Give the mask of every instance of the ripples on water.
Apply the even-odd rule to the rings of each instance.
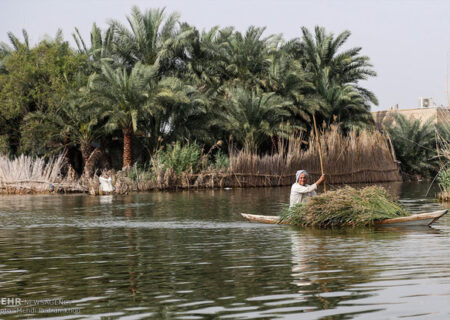
[[[448,319],[450,315],[450,216],[443,217],[434,228],[408,229],[371,229],[315,230],[244,222],[238,212],[276,214],[287,201],[289,188],[258,189],[135,194],[126,196],[93,197],[82,195],[52,196],[1,196],[0,204],[0,298],[12,297],[27,300],[62,299],[66,304],[53,306],[53,312],[45,305],[22,307],[0,304],[0,318],[20,319],[25,318],[156,319],[390,319],[404,318],[425,319]],[[425,185],[390,186],[399,193],[404,204],[414,211],[431,211],[441,208],[439,204],[423,197]],[[80,313],[69,313],[70,308],[78,308]]]

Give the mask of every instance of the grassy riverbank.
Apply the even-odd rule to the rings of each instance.
[[[343,133],[337,125],[321,133],[318,140],[312,135],[306,141],[300,136],[291,136],[286,140],[280,140],[277,146],[278,152],[262,156],[248,148],[223,152],[219,142],[207,151],[196,143],[176,143],[162,147],[156,152],[149,162],[144,165],[135,164],[123,170],[108,169],[95,172],[93,176],[85,174],[79,177],[72,175],[64,161],[66,156],[62,155],[46,163],[43,158],[33,158],[24,156],[11,160],[2,156],[0,172],[0,191],[8,193],[37,192],[89,192],[93,194],[99,194],[99,176],[110,177],[116,193],[136,191],[200,188],[235,187],[266,187],[290,185],[294,182],[295,173],[300,167],[309,171],[312,179],[318,178],[321,173],[319,163],[319,141],[325,169],[328,176],[328,182],[335,184],[364,183],[400,181],[401,179],[395,157],[386,137],[376,131],[363,131]]]
[[[77,47],[72,47],[59,31],[32,47],[25,29],[20,37],[8,32],[10,43],[0,43],[0,152],[4,167],[0,185],[3,192],[65,192],[90,190],[94,194],[98,188],[98,176],[102,174],[113,179],[117,192],[154,189],[265,186],[290,185],[294,174],[300,168],[310,171],[313,179],[320,174],[318,145],[313,136],[313,119],[317,120],[325,169],[330,183],[369,183],[401,180],[397,163],[405,177],[432,177],[440,169],[436,152],[435,126],[400,118],[383,133],[376,131],[370,109],[379,102],[374,93],[363,87],[364,81],[377,75],[368,57],[361,55],[361,47],[344,49],[351,34],[348,30],[335,35],[320,27],[310,30],[299,26],[298,38],[286,39],[279,35],[265,35],[265,27],[250,27],[243,33],[231,27],[216,27],[202,31],[182,20],[178,14],[159,9],[143,10],[133,7],[125,25],[112,18],[104,30],[93,24],[89,41],[82,38],[77,29],[72,33]],[[45,174],[44,166],[61,154],[59,174],[51,178]],[[22,179],[7,167],[16,162],[18,172],[29,172]],[[35,162],[41,172],[41,176],[34,174]],[[447,144],[450,135],[442,133]],[[27,156],[27,168],[22,160]]]
[[[0,152],[11,157],[25,155],[48,158],[64,152],[69,170],[79,175],[92,177],[95,172],[112,169],[117,171],[135,165],[147,168],[161,150],[195,141],[206,153],[222,140],[222,152],[232,157],[228,151],[245,150],[259,156],[278,154],[278,142],[292,135],[308,137],[313,128],[314,115],[321,130],[339,122],[343,132],[375,128],[369,107],[377,102],[375,94],[363,87],[363,81],[376,75],[368,57],[361,55],[361,47],[344,49],[351,34],[348,30],[334,35],[320,26],[310,30],[298,25],[298,37],[291,39],[265,32],[265,27],[252,26],[242,33],[232,27],[216,27],[203,31],[181,20],[180,15],[161,9],[141,9],[133,7],[125,25],[112,18],[104,30],[93,24],[89,39],[83,39],[76,28],[73,35],[76,44],[73,48],[60,31],[33,46],[25,29],[20,37],[8,32],[10,43],[0,43]],[[209,169],[202,164],[202,171]]]

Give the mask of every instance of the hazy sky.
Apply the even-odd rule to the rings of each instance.
[[[375,92],[381,104],[373,110],[382,110],[396,104],[403,108],[418,107],[418,97],[432,97],[437,104],[447,105],[446,85],[447,77],[447,56],[450,49],[450,0],[403,0],[349,0],[345,1],[267,0],[225,0],[221,1],[193,0],[178,1],[140,0],[0,0],[0,41],[8,42],[7,32],[10,31],[19,36],[24,27],[27,31],[33,44],[40,40],[46,35],[54,36],[58,28],[62,29],[66,40],[72,38],[73,27],[78,27],[84,38],[88,39],[92,23],[96,22],[101,28],[105,27],[110,19],[125,20],[133,4],[142,9],[164,7],[169,11],[178,11],[181,15],[181,19],[201,29],[209,28],[215,25],[224,26],[234,26],[241,31],[245,31],[250,25],[267,26],[266,34],[283,33],[285,40],[300,36],[300,27],[305,26],[311,29],[316,25],[324,26],[327,30],[336,34],[349,29],[352,34],[348,42],[348,47],[359,46],[363,48],[362,53],[369,56],[379,76],[364,83],[365,87]]]

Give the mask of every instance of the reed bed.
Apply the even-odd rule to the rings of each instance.
[[[319,158],[319,146],[315,137],[311,135],[305,142],[301,136],[293,136],[279,142],[277,154],[260,155],[245,148],[239,151],[231,151],[228,157],[219,151],[209,160],[210,151],[204,154],[200,147],[193,144],[173,146],[156,154],[149,165],[144,167],[133,166],[128,172],[105,171],[105,177],[112,177],[116,193],[126,193],[132,191],[159,190],[182,188],[265,187],[290,185],[294,182],[295,172],[302,168],[309,172],[312,180],[317,179],[321,174]],[[344,135],[337,126],[333,126],[328,130],[320,134],[321,148],[328,183],[335,184],[365,183],[402,181],[394,154],[388,139],[380,133],[366,131],[354,132]],[[63,155],[45,162],[43,158],[34,158],[23,156],[11,160],[4,156],[0,156],[0,192],[14,193],[41,192],[55,191],[55,187],[61,190],[98,193],[98,176],[70,183],[62,178],[60,173],[64,163]]]
[[[43,158],[35,158],[23,155],[13,159],[0,154],[0,193],[19,193],[52,192],[68,192],[75,191],[77,192],[85,190],[77,184],[69,183],[62,178],[60,173],[64,163],[64,155],[62,154],[57,157],[51,159],[47,161]]]
[[[265,187],[291,185],[294,181],[296,170],[305,169],[310,173],[312,179],[317,179],[321,173],[319,158],[319,148],[316,138],[312,134],[306,142],[299,136],[292,136],[288,139],[279,141],[278,152],[270,155],[260,155],[246,148],[238,151],[231,151],[227,162],[227,168],[217,166],[217,158],[214,165],[205,166],[195,162],[204,161],[204,156],[200,156],[197,151],[195,160],[182,170],[177,170],[178,166],[172,165],[167,165],[168,161],[152,161],[152,181],[144,186],[151,189],[192,188],[238,187]],[[334,184],[368,183],[381,182],[402,181],[394,153],[387,138],[379,132],[362,131],[354,132],[344,135],[337,126],[332,126],[329,130],[320,134],[320,138],[325,170],[328,182]]]
[[[372,186],[357,190],[348,186],[339,190],[327,192],[312,198],[306,203],[299,204],[287,210],[282,215],[282,221],[288,222],[289,224],[306,227],[314,227],[327,228],[347,226],[363,226],[372,225],[379,220],[411,215],[397,201],[392,198],[384,188],[376,186]]]
[[[369,131],[351,132],[344,136],[338,126],[332,126],[329,130],[319,135],[324,164],[324,169],[329,183],[337,184],[367,183],[401,181],[401,177],[393,149],[387,137],[376,131]],[[293,183],[295,179],[295,172],[300,169],[307,169],[313,180],[318,178],[321,173],[319,157],[319,146],[315,138],[312,134],[306,142],[302,142],[301,137],[291,137],[279,147],[280,152],[272,155],[259,156],[255,153],[245,150],[230,154],[230,174],[241,177],[241,185],[263,186],[268,185],[288,185]]]

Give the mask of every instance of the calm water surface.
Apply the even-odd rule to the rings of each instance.
[[[91,197],[86,195],[18,196],[0,196],[0,319],[44,318],[65,319],[404,319],[450,319],[450,215],[444,217],[432,228],[408,229],[371,229],[315,230],[245,222],[237,213],[277,214],[288,200],[289,188],[195,191],[172,193],[147,193],[118,196]],[[396,184],[388,186],[412,210],[417,212],[441,209],[441,205],[424,196],[428,184]]]

